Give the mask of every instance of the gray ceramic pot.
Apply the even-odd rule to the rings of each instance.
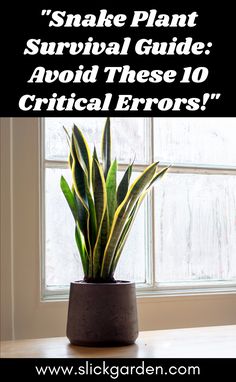
[[[128,345],[134,343],[138,335],[137,307],[136,302],[135,284],[130,282],[122,281],[115,283],[87,283],[79,281],[71,283],[67,324],[67,336],[71,343],[75,345],[90,346],[111,346]]]

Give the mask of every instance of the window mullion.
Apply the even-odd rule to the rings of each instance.
[[[49,160],[45,159],[44,162],[45,168],[60,168],[58,169],[70,168],[68,167],[68,163],[69,162],[65,161]],[[133,167],[133,171],[141,172],[145,170],[147,168],[147,164],[134,164]],[[119,163],[118,167],[119,171],[125,171],[130,163]]]
[[[150,265],[150,272],[151,283],[152,289],[155,285],[155,226],[154,215],[155,217],[154,208],[155,204],[154,203],[154,194],[153,190],[151,190],[148,205],[149,210],[147,216],[149,224],[149,237],[148,237],[150,244],[148,254],[150,257],[149,261]],[[152,163],[154,162],[154,127],[153,118],[150,118],[149,121],[148,125],[149,143],[148,148],[149,146],[149,162]]]
[[[40,225],[40,250],[41,254],[40,259],[40,271],[41,277],[40,290],[41,298],[44,298],[46,289],[46,228],[45,230],[46,224],[46,213],[45,190],[45,173],[46,169],[45,152],[45,119],[40,117],[40,127],[39,131],[40,151],[41,158],[40,159],[40,181],[41,197],[40,220],[41,224]]]
[[[192,174],[194,173],[199,174],[203,174],[207,175],[208,174],[229,175],[236,175],[236,168],[234,167],[214,166],[200,166],[193,164],[194,165],[180,164],[174,163],[169,170],[169,172],[176,173],[187,173]],[[158,167],[162,168],[166,166],[170,164],[169,163],[165,163],[163,162]]]

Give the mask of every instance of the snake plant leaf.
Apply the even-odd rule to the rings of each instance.
[[[99,163],[98,155],[97,154],[96,147],[94,147],[93,156],[93,160],[95,160]]]
[[[126,223],[121,235],[114,257],[111,267],[110,274],[111,272],[111,277],[113,277],[116,267],[121,255],[123,249],[125,245],[131,228],[134,221],[131,216]]]
[[[105,251],[106,246],[109,235],[109,221],[108,214],[108,210],[107,208],[103,219],[101,231],[101,252],[104,253]]]
[[[79,198],[86,209],[88,209],[88,200],[86,190],[86,186],[83,168],[82,167],[80,163],[76,158],[73,159],[72,170],[72,177],[75,190]]]
[[[108,216],[109,226],[111,226],[116,208],[117,206],[116,189],[117,169],[117,160],[115,159],[111,165],[108,172],[106,180],[107,200]]]
[[[102,141],[102,156],[103,168],[105,179],[106,179],[111,163],[111,139],[110,122],[110,118],[107,118],[103,132]]]
[[[82,240],[80,229],[78,222],[79,219],[80,223],[80,224],[83,228],[83,224],[84,218],[79,211],[82,212],[83,210],[83,206],[81,210],[78,205],[80,202],[76,199],[76,195],[71,191],[69,186],[67,182],[63,176],[61,176],[61,180],[60,183],[62,191],[65,197],[70,208],[74,218],[76,222],[75,235],[75,237],[77,245],[80,255],[83,267],[84,272],[86,273],[87,271],[87,262],[85,253],[85,249],[83,245]],[[85,230],[85,234],[87,234],[87,230]]]
[[[114,259],[111,268],[111,277],[113,277],[117,264],[120,258],[122,252],[125,245],[131,229],[134,222],[139,209],[142,203],[142,202],[146,195],[148,191],[148,189],[141,194],[141,195],[132,210],[126,222],[123,230],[116,248],[115,253]]]
[[[91,219],[94,220],[94,224],[96,227],[95,214],[95,209],[91,193],[90,191],[88,175],[87,171],[81,164],[81,160],[80,156],[79,158],[77,157],[81,154],[78,154],[78,143],[74,135],[72,135],[72,139],[71,152],[75,163],[74,167],[72,164],[72,173],[73,179],[75,183],[75,186],[77,186],[77,194],[82,197],[83,200],[87,207],[89,208],[91,216]]]
[[[62,191],[69,206],[73,215],[74,219],[77,220],[77,210],[75,201],[74,196],[66,180],[62,175],[60,181],[60,186]]]
[[[70,169],[72,169],[73,161],[73,157],[71,153],[71,151],[69,154],[68,161]]]
[[[93,157],[92,170],[92,176],[93,192],[94,196],[95,208],[98,226],[100,225],[104,212],[104,202],[105,194],[103,185],[103,181],[104,177],[102,178],[100,166],[99,162],[94,158]]]
[[[101,260],[102,256],[101,247],[101,235],[103,220],[106,213],[107,205],[107,193],[105,180],[100,164],[94,157],[93,162],[93,166],[92,170],[93,174],[93,181],[94,195],[96,211],[97,217],[98,229],[96,241],[94,248],[93,255],[93,276],[95,279],[99,276],[101,268]]]
[[[113,277],[117,264],[120,258],[122,252],[125,245],[131,229],[134,222],[139,209],[148,191],[153,185],[157,180],[162,178],[169,168],[171,166],[167,166],[169,167],[164,168],[155,174],[153,178],[149,184],[146,190],[142,194],[136,203],[132,210],[123,230],[119,241],[117,245],[113,262],[111,268],[111,273],[112,271],[111,277]]]
[[[86,219],[86,229],[85,227],[81,228],[82,231],[85,236],[88,252],[91,256],[92,252],[91,250],[90,225],[90,216],[89,205],[86,192],[86,186],[84,178],[84,173],[80,163],[76,160],[73,161],[72,170],[72,175],[73,183],[75,191],[78,201],[78,207],[79,205],[78,212],[82,217]],[[79,221],[80,223],[80,218]]]
[[[133,183],[129,189],[127,194],[124,200],[121,204],[117,210],[117,213],[119,209],[121,213],[125,210],[125,214],[122,215],[126,217],[127,217],[131,211],[136,202],[145,189],[147,188],[152,180],[154,175],[155,175],[158,162],[154,162],[146,168],[144,172],[138,177],[136,179]]]
[[[79,152],[77,151],[78,160],[80,161],[82,166],[84,170],[87,174],[89,183],[90,184],[91,169],[91,165],[92,163],[90,150],[87,142],[83,134],[79,128],[75,125],[74,124],[72,131],[72,136],[74,136],[77,148],[78,146]]]
[[[72,172],[72,176],[76,193],[81,202],[85,208],[87,212],[87,226],[88,234],[87,236],[89,244],[89,253],[92,253],[93,248],[96,240],[97,230],[96,214],[95,209],[94,202],[90,191],[88,175],[87,170],[82,167],[81,162],[81,158],[78,153],[78,143],[76,137],[72,133],[72,138],[71,151],[73,158]]]
[[[90,239],[91,249],[93,250],[95,244],[97,233],[97,223],[96,212],[94,202],[88,185],[88,181],[86,181],[85,184],[86,188],[86,192],[88,201],[89,213],[89,225]]]
[[[72,135],[72,140],[71,151],[76,164],[77,170],[77,179],[76,184],[81,186],[81,188],[78,187],[79,192],[83,199],[88,209],[89,230],[91,250],[93,248],[96,240],[97,230],[96,214],[95,209],[94,202],[91,194],[90,187],[89,173],[90,169],[88,170],[83,161],[81,155],[81,150],[79,144],[83,150],[87,149],[88,157],[88,162],[91,155],[85,139],[79,129],[75,125]],[[79,136],[82,142],[84,138],[84,145],[77,140]],[[77,132],[77,137],[74,133]]]
[[[86,172],[85,173],[81,166],[81,168],[83,175],[82,174],[84,181],[84,185],[86,197],[88,209],[89,215],[89,233],[91,249],[92,251],[95,244],[97,233],[97,223],[95,206],[92,194],[90,189],[88,176]]]
[[[88,228],[88,222],[87,224],[88,216],[88,212],[87,210],[81,202],[81,201],[78,197],[74,189],[74,188],[72,189],[76,206],[77,212],[77,214],[76,221],[79,226],[80,230],[82,233],[84,237],[85,243],[87,248],[89,248],[90,243],[89,245],[88,237],[89,233]]]
[[[127,168],[119,184],[117,191],[117,206],[119,206],[122,202],[124,199],[128,191],[130,180],[131,177],[133,164],[130,164]]]
[[[84,274],[87,276],[88,274],[88,257],[83,241],[82,235],[79,228],[78,223],[77,223],[75,227],[75,240],[79,251],[82,264]]]
[[[171,166],[167,166],[169,167],[166,167],[161,170],[155,174],[148,187],[149,188],[157,181],[155,180],[161,179],[165,174]]]
[[[113,260],[117,243],[119,241],[123,228],[130,213],[135,204],[139,197],[149,184],[154,176],[156,171],[157,163],[153,163],[137,178],[131,186],[125,198],[116,211],[114,217],[110,233],[104,253],[101,274],[101,278],[105,278],[108,277]]]

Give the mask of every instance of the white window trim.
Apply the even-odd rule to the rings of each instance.
[[[41,297],[40,274],[40,256],[41,252],[40,243],[40,204],[40,126],[38,118],[2,118],[0,128],[1,164],[1,270],[3,277],[1,277],[1,333],[2,339],[38,338],[45,337],[64,336],[66,323],[68,302],[61,300],[42,301]],[[204,294],[199,291],[195,294],[189,293],[174,295],[160,295],[149,293],[149,296],[138,295],[139,329],[146,330],[215,325],[236,324],[236,291],[210,291]]]

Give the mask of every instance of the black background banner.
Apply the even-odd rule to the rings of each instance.
[[[22,1],[17,3],[8,2],[1,11],[1,93],[0,116],[7,116],[123,116],[202,116],[236,116],[235,97],[236,82],[235,37],[235,15],[233,2],[176,2],[165,1],[161,2],[147,0],[134,8],[129,1],[107,2],[51,1],[27,2]],[[116,41],[122,43],[125,37],[131,37],[130,49],[127,55],[74,55],[64,54],[60,56],[56,55],[22,55],[29,39],[41,39],[41,41],[53,42],[86,42],[90,36],[94,41],[105,42]],[[40,110],[20,110],[19,101],[24,94],[33,95],[37,98],[49,98],[56,93],[58,97],[62,95],[69,97],[75,92],[75,98],[83,97],[89,99],[93,97],[103,100],[106,93],[113,95],[108,110],[75,110],[69,111],[47,110],[44,104]],[[108,13],[116,14],[121,13],[127,15],[127,21],[124,27],[97,28],[73,27],[48,28],[49,17],[40,15],[43,9],[60,10],[68,13],[84,15],[90,13],[97,15],[101,9],[107,9]],[[212,42],[209,55],[202,54],[198,55],[137,55],[134,51],[135,42],[143,38],[159,42],[164,41],[170,42],[174,36],[179,41],[184,41],[187,36],[195,41]],[[130,95],[134,98],[155,98],[159,99],[168,98],[199,98],[203,106],[203,94],[220,94],[220,98],[207,101],[205,110],[187,110],[185,106],[181,106],[180,110],[173,111],[172,109],[161,110],[154,104],[150,111],[145,111],[140,103],[138,110],[116,110],[118,95]],[[131,83],[105,83],[106,76],[103,71],[106,66],[123,66],[128,64],[132,70],[166,70],[171,69],[177,72],[176,80],[172,83],[161,82]],[[98,65],[99,69],[96,83],[61,83],[57,81],[50,83],[27,83],[35,68],[41,66],[51,70],[77,70],[81,64],[86,69],[91,69],[92,65]],[[130,23],[135,10],[148,11],[155,8],[159,14],[189,14],[195,11],[198,15],[195,27],[146,27],[144,22],[137,28],[130,28]],[[206,67],[210,71],[207,79],[201,83],[180,83],[184,67]]]
[[[216,380],[222,380],[233,377],[235,368],[235,359],[155,359],[147,358],[125,359],[121,358],[117,359],[57,359],[48,358],[48,359],[1,359],[1,374],[6,376],[10,379],[12,376],[18,380],[27,379],[28,376],[34,380],[91,380],[116,381],[125,380],[153,380],[157,381],[178,380],[192,380],[196,381],[209,379],[209,381]],[[149,366],[158,371],[151,375]],[[131,367],[134,367],[131,373]],[[147,369],[149,374],[145,373]],[[124,365],[125,368],[121,369]]]

